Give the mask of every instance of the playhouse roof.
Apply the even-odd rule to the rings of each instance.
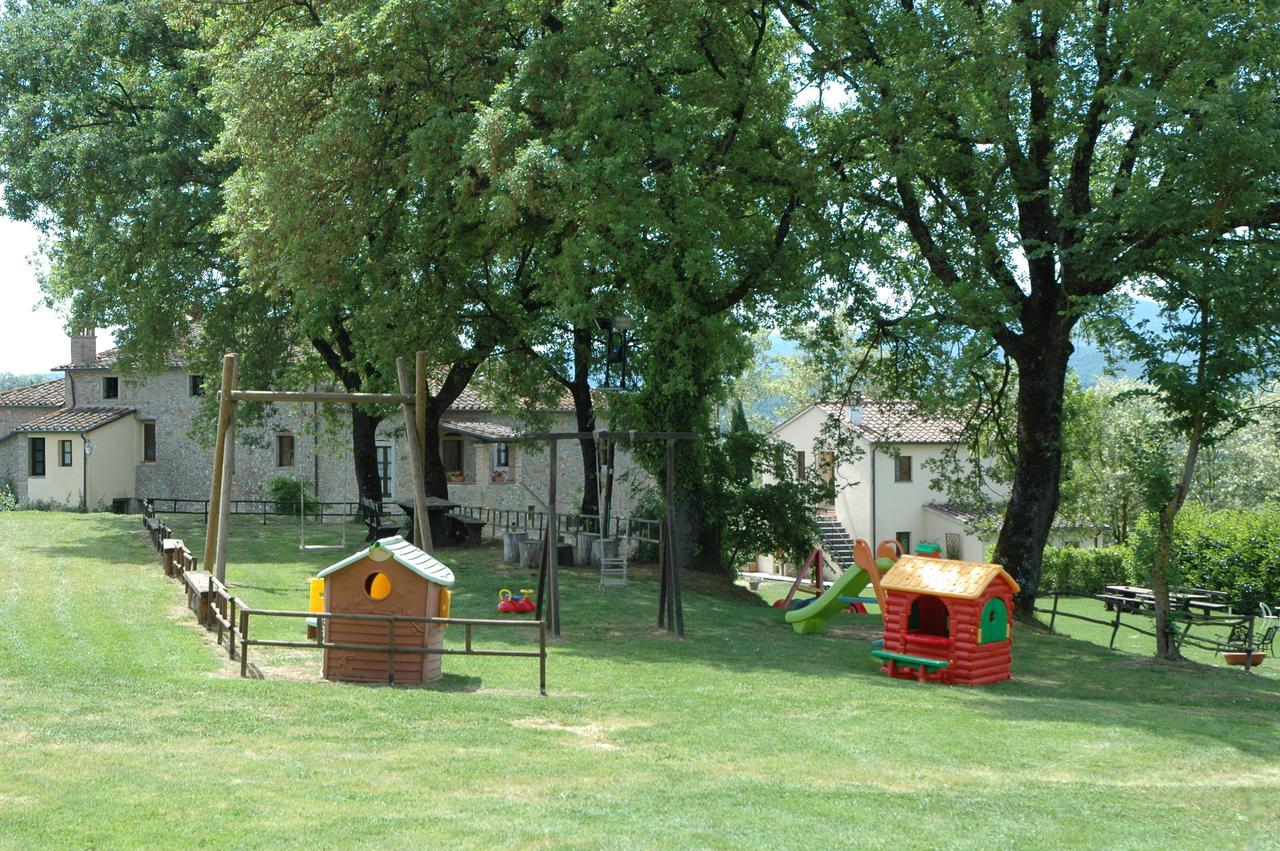
[[[394,561],[430,582],[447,587],[453,587],[455,579],[451,569],[437,560],[430,554],[406,541],[401,535],[375,540],[370,546],[327,568],[316,576],[322,578],[337,572],[362,560],[377,552],[385,552]]]
[[[918,556],[904,556],[887,572],[880,583],[882,589],[967,599],[975,599],[982,595],[992,581],[998,577],[1003,578],[1014,592],[1019,591],[1019,585],[1000,565],[930,558]]]

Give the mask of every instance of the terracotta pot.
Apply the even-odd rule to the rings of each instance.
[[[1228,664],[1243,666],[1247,655],[1245,652],[1229,652],[1222,653]],[[1265,652],[1254,652],[1252,655],[1251,666],[1259,666],[1266,657]]]

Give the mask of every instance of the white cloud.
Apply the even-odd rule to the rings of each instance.
[[[42,296],[31,261],[38,249],[38,231],[28,224],[0,218],[0,372],[26,373],[45,372],[69,359],[69,346],[64,327],[65,319],[57,312],[41,304]],[[110,334],[99,332],[99,350],[111,346]]]

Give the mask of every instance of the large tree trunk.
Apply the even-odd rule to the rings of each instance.
[[[574,373],[572,381],[567,385],[574,402],[577,430],[582,433],[595,433],[596,421],[589,381],[591,353],[591,331],[586,328],[574,328]],[[579,440],[583,464],[584,486],[580,512],[584,516],[596,515],[599,511],[599,490],[598,475],[599,465],[596,442],[594,437]]]
[[[448,480],[441,456],[440,415],[428,407],[426,419],[425,437],[426,445],[422,452],[427,496],[448,499]]]
[[[1159,515],[1157,542],[1152,579],[1152,590],[1155,603],[1156,651],[1158,657],[1168,660],[1178,660],[1182,658],[1174,637],[1170,615],[1168,569],[1171,559],[1175,518],[1179,507],[1174,504],[1182,502],[1175,496]]]
[[[1003,525],[995,547],[994,561],[1005,566],[1022,587],[1016,601],[1016,614],[1025,620],[1032,617],[1039,584],[1043,554],[1059,503],[1062,460],[1061,432],[1067,363],[1073,348],[1069,338],[1070,329],[1054,316],[1036,334],[1033,329],[1024,329],[1023,343],[1015,355],[1019,368],[1017,408],[1017,455],[1012,489]]]
[[[351,410],[352,442],[355,473],[359,496],[376,502],[381,500],[383,496],[377,460],[376,439],[377,428],[382,418],[369,415],[359,406],[352,405]]]

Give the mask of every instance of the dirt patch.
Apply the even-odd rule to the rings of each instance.
[[[610,751],[619,749],[621,746],[609,740],[610,735],[622,729],[636,725],[632,722],[614,721],[588,722],[580,724],[562,724],[539,718],[521,718],[511,722],[512,726],[523,729],[539,730],[565,733],[571,736],[573,743],[583,748]]]

